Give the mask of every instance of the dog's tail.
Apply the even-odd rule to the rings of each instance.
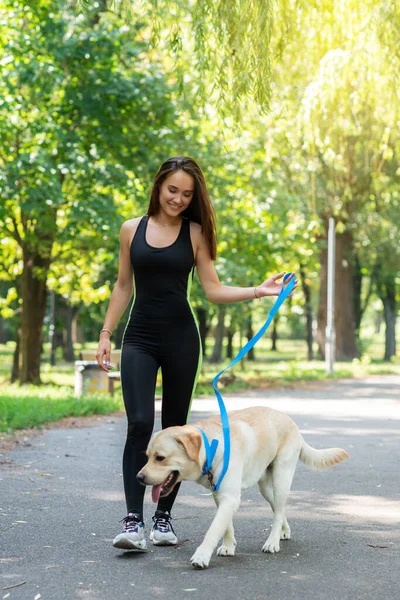
[[[320,450],[309,446],[303,439],[303,443],[299,458],[308,468],[315,470],[328,469],[348,458],[349,456],[346,451],[340,448],[331,448]]]

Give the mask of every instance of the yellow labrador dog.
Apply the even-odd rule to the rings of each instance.
[[[274,513],[272,530],[262,549],[263,552],[276,553],[280,548],[280,539],[290,539],[290,528],[285,516],[285,506],[298,459],[311,469],[327,469],[349,457],[346,451],[338,448],[320,450],[310,447],[304,440],[296,424],[287,415],[266,407],[254,407],[229,413],[231,441],[231,453],[229,467],[218,491],[213,494],[217,507],[217,513],[203,541],[191,558],[192,565],[197,568],[207,568],[218,541],[223,538],[222,544],[216,553],[221,556],[234,556],[236,546],[232,518],[240,503],[241,491],[257,483],[261,493],[271,506]],[[155,433],[147,449],[148,462],[136,477],[142,484],[153,486],[152,495],[153,501],[157,502],[159,497],[168,495],[177,483],[183,480],[192,480],[211,490],[212,481],[216,482],[223,466],[223,443],[220,417],[214,417],[198,423],[210,442],[214,437],[220,440],[209,476],[202,474],[206,456],[203,439],[200,430],[194,425],[171,427]]]

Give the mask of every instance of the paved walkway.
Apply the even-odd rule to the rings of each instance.
[[[125,514],[122,490],[121,459],[125,429],[125,416],[102,417],[89,427],[74,429],[53,429],[33,438],[28,445],[7,453],[7,463],[0,466],[0,598],[36,600],[109,600],[128,598],[171,598],[263,600],[278,599],[348,600],[398,598],[400,591],[400,377],[388,376],[356,380],[345,380],[298,391],[268,391],[224,396],[229,410],[256,404],[277,408],[292,415],[309,444],[318,447],[341,446],[351,454],[351,459],[327,472],[309,471],[299,462],[288,505],[288,517],[292,530],[292,540],[283,543],[280,554],[266,555],[260,551],[271,523],[271,513],[256,489],[246,491],[235,520],[238,543],[237,554],[234,558],[213,557],[209,570],[197,571],[190,566],[189,560],[216,512],[212,500],[206,490],[193,483],[183,482],[174,510],[174,525],[180,540],[177,548],[153,548],[146,554],[120,553],[110,543],[120,527],[119,521]],[[193,422],[216,410],[216,399],[194,400],[191,418]],[[153,508],[148,490],[146,497],[146,523],[149,532]]]

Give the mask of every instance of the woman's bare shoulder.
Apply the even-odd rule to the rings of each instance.
[[[190,221],[190,229],[191,235],[192,235],[196,238],[200,238],[202,234],[202,229],[201,225],[193,221]]]
[[[201,232],[202,228],[200,224],[196,222],[192,221],[190,221],[190,225],[191,229],[192,229],[197,232]]]
[[[204,241],[204,236],[202,230],[202,226],[194,221],[190,221],[190,232],[191,238],[194,243],[197,247],[204,244],[205,240]]]
[[[130,231],[133,229],[136,229],[139,223],[143,217],[142,216],[134,218],[124,221],[121,228],[122,229]]]
[[[136,217],[123,222],[120,232],[120,237],[129,244],[132,240],[135,233],[140,222],[143,217]]]
[[[203,238],[202,229],[201,225],[193,221],[190,221],[190,234],[195,260],[197,259],[197,254],[199,249],[203,244]]]

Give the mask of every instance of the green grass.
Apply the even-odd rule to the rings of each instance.
[[[324,361],[288,360],[278,360],[271,362],[261,361],[246,361],[244,368],[239,364],[230,369],[227,373],[233,372],[236,377],[235,381],[224,386],[223,390],[234,391],[242,391],[248,389],[262,389],[284,387],[292,387],[296,383],[300,385],[305,382],[330,380],[344,378],[359,378],[374,375],[395,374],[400,375],[400,362],[385,363],[364,361],[355,361],[348,363],[335,363],[334,375],[327,375]],[[223,363],[212,365],[208,363],[204,365],[196,393],[198,395],[213,393],[211,382],[214,376],[227,365],[228,361]]]
[[[49,354],[49,346],[45,344],[41,370],[42,386],[22,386],[8,384],[12,361],[13,343],[0,346],[0,431],[11,431],[17,429],[38,426],[45,422],[54,421],[67,416],[78,416],[94,414],[103,414],[123,409],[121,392],[118,386],[114,398],[107,394],[86,394],[77,399],[74,395],[74,364],[62,362],[61,354],[57,354],[57,364],[53,367],[47,361]],[[383,362],[380,358],[383,354],[383,337],[371,336],[369,342],[363,341],[365,353],[362,359],[344,363],[336,363],[333,376],[327,376],[324,362],[319,360],[307,361],[305,342],[297,340],[278,340],[278,352],[270,351],[270,339],[262,339],[256,346],[256,361],[242,361],[226,372],[235,374],[235,380],[228,384],[223,382],[221,386],[224,393],[260,389],[290,387],[311,381],[317,382],[329,379],[364,377],[369,375],[400,374],[400,362],[398,358],[390,362]],[[222,362],[215,364],[204,361],[196,392],[197,397],[213,395],[212,380],[231,360],[225,358]],[[161,374],[158,376],[156,393],[159,397],[162,392]],[[95,350],[97,345],[94,343],[85,345],[84,350]],[[236,347],[234,353],[234,357],[240,348]]]
[[[27,386],[21,387],[15,384],[4,387],[0,394],[0,432],[7,432],[17,429],[36,427],[46,422],[56,421],[67,416],[84,416],[94,414],[105,414],[122,409],[121,399],[119,395],[112,397],[107,394],[86,395],[76,398],[70,388],[47,385],[43,386]]]

